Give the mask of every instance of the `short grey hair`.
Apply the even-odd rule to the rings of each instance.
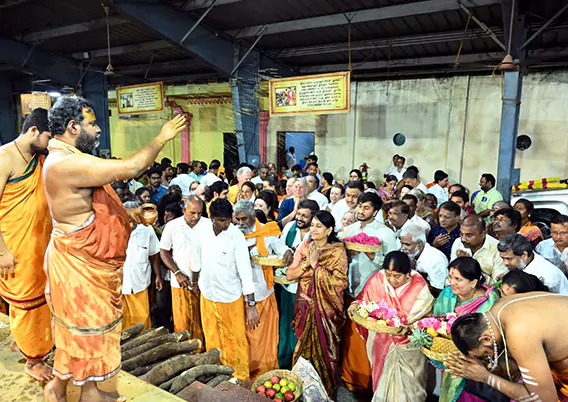
[[[522,256],[525,251],[527,252],[529,257],[534,255],[532,244],[521,234],[510,234],[500,240],[497,247],[499,252],[503,252],[512,251],[514,255],[518,256]]]
[[[242,175],[246,173],[251,173],[252,175],[252,171],[249,167],[243,166],[237,170],[237,178],[242,176]]]
[[[408,193],[415,196],[419,202],[422,201],[422,202],[425,201],[425,194],[422,190],[418,189],[413,189]]]
[[[415,224],[410,224],[403,227],[400,234],[400,237],[409,236],[413,242],[418,243],[416,242],[420,242],[425,245],[427,241],[425,231],[422,227]]]
[[[254,220],[255,216],[254,203],[248,200],[242,200],[237,202],[234,206],[233,211],[235,216],[236,215],[242,213],[243,213]]]

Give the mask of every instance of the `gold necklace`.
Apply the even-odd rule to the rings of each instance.
[[[17,149],[19,153],[26,163],[27,164],[29,164],[29,162],[24,156],[17,144],[16,140],[14,140],[14,144]]]

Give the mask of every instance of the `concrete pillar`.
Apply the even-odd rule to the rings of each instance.
[[[518,71],[508,71],[504,73],[504,89],[502,103],[502,114],[500,138],[497,184],[497,189],[503,196],[506,201],[510,200],[511,194],[511,186],[518,183],[520,175],[520,171],[515,168],[516,143],[518,132],[522,87],[522,74]]]
[[[12,85],[10,80],[0,77],[0,145],[10,142],[16,138],[19,133],[16,124],[17,116],[16,107],[14,103],[14,97],[12,91]]]

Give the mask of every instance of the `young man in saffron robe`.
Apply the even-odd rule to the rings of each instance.
[[[15,341],[11,348],[22,353],[26,358],[25,372],[37,380],[44,381],[52,379],[52,370],[45,365],[42,360],[49,352],[53,346],[51,334],[51,316],[44,294],[46,279],[43,268],[44,254],[48,244],[51,230],[51,219],[45,195],[42,169],[45,158],[41,155],[46,149],[51,135],[48,129],[47,110],[38,108],[26,117],[21,134],[18,138],[0,148],[0,296],[10,305],[10,329]]]
[[[255,329],[248,329],[246,333],[249,346],[250,379],[254,380],[260,375],[278,368],[279,315],[274,290],[274,278],[273,267],[253,264],[253,277],[255,285],[255,294],[256,306],[259,313],[260,323]],[[271,222],[264,225],[255,219],[254,203],[244,200],[236,203],[234,209],[235,220],[238,227],[245,236],[252,256],[282,255],[285,264],[290,264],[293,259],[293,253],[278,236],[282,234],[276,222]]]
[[[122,327],[122,270],[130,231],[128,215],[109,183],[136,177],[150,166],[166,143],[175,137],[184,127],[184,118],[180,116],[165,124],[160,133],[150,144],[131,157],[123,160],[106,160],[90,155],[97,146],[100,130],[93,110],[87,100],[74,96],[60,98],[49,112],[49,123],[53,138],[49,144],[49,154],[44,167],[44,176],[47,198],[54,224],[51,240],[46,255],[46,265],[48,280],[47,295],[53,317],[53,326],[56,349],[54,368],[55,379],[46,385],[44,392],[46,401],[65,401],[67,381],[72,378],[75,385],[82,387],[81,400],[98,401],[120,400],[118,394],[100,391],[95,382],[102,381],[116,374],[121,366],[120,335]]]

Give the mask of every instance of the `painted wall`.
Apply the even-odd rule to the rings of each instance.
[[[395,152],[406,156],[408,165],[413,164],[419,167],[424,182],[431,182],[435,170],[442,169],[448,172],[452,182],[461,182],[470,188],[477,189],[479,176],[485,172],[497,173],[497,168],[501,114],[501,76],[468,76],[443,78],[391,81],[353,82],[351,90],[352,111],[348,114],[335,115],[271,118],[268,129],[269,145],[268,150],[269,160],[276,160],[276,131],[316,131],[315,152],[320,158],[320,169],[331,171],[337,177],[346,178],[349,170],[366,162],[370,167],[370,178],[379,179]],[[521,168],[521,180],[555,176],[568,177],[568,134],[565,129],[568,124],[567,104],[568,99],[568,72],[536,73],[524,78],[519,134],[528,134],[534,143],[529,150],[517,152],[516,167]],[[408,141],[401,147],[395,146],[391,139],[396,132],[404,133]]]
[[[196,99],[205,96],[216,97],[231,96],[229,84],[218,84],[177,86],[170,86],[165,88],[166,96],[170,96],[185,112],[193,114],[191,125],[190,148],[191,158],[205,161],[207,163],[213,159],[219,159],[223,163],[223,132],[231,132],[235,130],[232,104],[192,104],[195,103],[176,99],[175,96],[195,96]],[[111,107],[111,139],[112,155],[121,158],[128,157],[149,143],[159,132],[161,128],[172,115],[171,108],[167,107],[163,113],[144,115],[131,119],[119,118],[116,106]],[[181,162],[180,141],[179,137],[167,145],[157,158],[158,162],[162,157],[167,157],[176,163]],[[109,98],[111,102],[116,98],[115,91],[109,91]]]

